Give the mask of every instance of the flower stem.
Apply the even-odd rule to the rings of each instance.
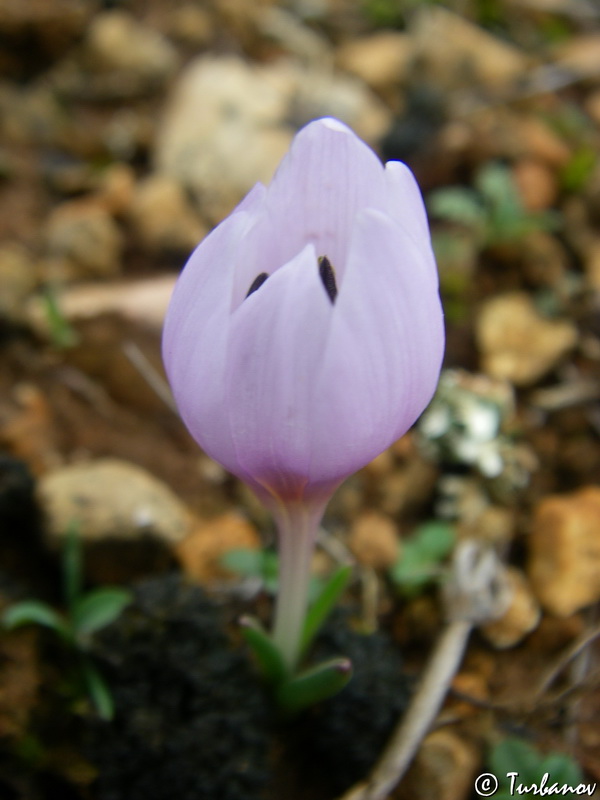
[[[279,588],[276,601],[273,639],[280,652],[287,667],[293,675],[300,656],[303,629],[307,609],[311,562],[316,535],[323,511],[322,506],[317,509],[299,503],[282,507],[274,514],[279,531]]]

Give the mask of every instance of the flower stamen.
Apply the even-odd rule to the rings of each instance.
[[[252,282],[246,295],[246,298],[256,291],[262,286],[269,276],[269,274],[265,272],[262,272],[254,278]]]
[[[319,272],[323,285],[332,304],[334,303],[338,293],[334,268],[326,256],[322,256],[318,258]]]

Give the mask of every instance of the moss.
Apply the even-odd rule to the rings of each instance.
[[[335,655],[344,655],[352,660],[354,672],[351,681],[339,694],[309,710],[292,727],[291,732],[302,761],[300,770],[318,774],[327,796],[339,794],[366,776],[380,755],[397,721],[407,707],[410,694],[410,682],[403,670],[402,660],[396,645],[384,631],[367,635],[351,630],[347,614],[340,610],[333,615],[318,638],[313,658],[316,662]]]
[[[231,649],[221,626],[217,608],[198,588],[185,585],[178,577],[166,577],[146,582],[137,589],[135,602],[117,622],[104,631],[97,644],[102,670],[113,693],[116,715],[111,723],[96,722],[91,733],[88,756],[98,770],[93,796],[99,800],[247,800],[263,797],[269,773],[268,757],[270,730],[268,703],[243,654]]]

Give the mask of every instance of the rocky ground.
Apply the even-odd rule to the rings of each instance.
[[[500,0],[490,3],[317,0],[187,0],[87,0],[0,0],[0,512],[3,604],[31,595],[58,603],[58,551],[74,516],[79,520],[89,585],[124,584],[176,569],[221,597],[241,583],[221,562],[225,552],[271,544],[270,522],[249,492],[198,450],[177,418],[162,372],[159,349],[162,319],[177,272],[196,243],[231,210],[256,180],[268,181],[297,128],[317,116],[337,115],[386,159],[403,159],[414,169],[428,203],[446,311],[448,343],[445,368],[437,397],[417,428],[344,485],[331,503],[314,569],[322,574],[340,559],[356,565],[349,597],[362,630],[386,629],[403,654],[409,675],[416,678],[445,625],[439,592],[450,554],[434,557],[430,582],[409,591],[396,570],[425,522],[444,521],[457,541],[475,539],[492,547],[505,563],[512,598],[502,617],[476,630],[439,719],[395,797],[461,800],[472,796],[474,777],[487,769],[490,747],[516,733],[541,750],[568,753],[590,781],[600,781],[600,672],[598,652],[600,581],[600,12],[587,0]],[[74,797],[93,797],[94,766],[80,754],[73,760],[67,735],[57,748],[39,732],[56,671],[35,628],[3,634],[0,643],[0,781],[11,765],[60,777]],[[51,797],[24,778],[6,782],[8,798]],[[258,584],[248,602],[267,603]]]

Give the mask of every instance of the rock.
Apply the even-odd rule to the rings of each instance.
[[[11,454],[25,462],[35,475],[40,475],[62,463],[57,435],[57,427],[51,407],[45,394],[33,383],[19,383],[13,389],[10,397],[11,403],[3,407],[0,419],[0,440],[3,446],[7,448]]]
[[[508,567],[505,572],[508,592],[511,594],[508,608],[501,617],[480,627],[480,631],[488,642],[498,649],[510,648],[521,642],[524,637],[536,628],[541,618],[541,610],[525,576],[521,571],[513,567]]]
[[[288,149],[293,132],[289,125],[291,118],[299,126],[314,118],[328,114],[338,117],[355,129],[358,135],[372,142],[384,133],[390,123],[390,112],[359,81],[315,71],[294,62],[282,60],[265,65],[253,65],[240,58],[231,57],[203,57],[192,62],[178,80],[157,136],[155,163],[157,170],[169,176],[191,191],[203,216],[214,223],[222,219],[257,181],[269,182],[282,157]]]
[[[540,118],[529,115],[515,118],[516,138],[515,144],[518,148],[515,154],[519,157],[530,157],[543,162],[549,166],[559,169],[565,167],[572,156],[571,148],[551,127]]]
[[[596,89],[590,93],[585,102],[585,108],[590,117],[591,117],[597,126],[600,126],[600,90]]]
[[[387,97],[396,92],[405,79],[415,52],[414,41],[407,34],[394,31],[385,30],[371,35],[345,42],[337,50],[336,61],[339,68],[359,78],[376,91],[382,93]]]
[[[479,762],[479,755],[473,746],[451,731],[442,729],[429,734],[423,742],[413,764],[393,796],[397,800],[455,800],[462,800],[470,796],[474,774]]]
[[[119,79],[134,88],[152,87],[161,84],[174,74],[179,62],[177,51],[162,34],[145,25],[128,12],[121,10],[110,10],[96,15],[88,29],[85,44],[85,60],[90,71],[97,73],[112,73],[118,75]]]
[[[244,60],[232,57],[222,58],[205,57],[192,62],[180,77],[158,133],[155,160],[158,169],[190,189],[194,194],[204,215],[214,223],[225,216],[257,181],[268,182],[291,140],[292,132],[281,127],[286,111],[286,97],[274,75],[269,69],[249,65]]]
[[[584,264],[586,280],[587,284],[593,291],[600,292],[600,237],[593,240],[586,249]]]
[[[581,78],[590,78],[600,76],[600,33],[591,33],[569,37],[567,42],[558,46],[553,52],[553,62],[555,67],[565,69]]]
[[[546,210],[554,205],[557,199],[559,190],[554,171],[540,161],[531,159],[521,159],[515,166],[513,170],[513,176],[525,209],[532,211]]]
[[[57,304],[63,317],[71,323],[109,314],[116,314],[124,317],[137,325],[147,326],[155,330],[160,331],[177,276],[167,275],[135,281],[103,284],[93,283],[81,283],[63,289],[56,294]],[[33,297],[27,305],[25,314],[28,322],[41,336],[49,336],[49,325],[45,303],[38,297]]]
[[[0,296],[0,316],[14,322],[23,321],[25,300],[35,288],[37,283],[37,271],[34,262],[26,249],[17,242],[8,242],[0,246],[0,285],[2,289]]]
[[[55,549],[61,546],[69,529],[74,525],[84,546],[86,575],[98,583],[119,583],[167,567],[171,562],[173,548],[189,534],[192,526],[192,517],[186,507],[167,486],[139,466],[116,459],[107,458],[86,463],[70,465],[55,470],[42,477],[38,485],[39,499],[47,520],[46,536],[50,545]]]
[[[577,329],[569,320],[546,320],[537,311],[529,296],[521,292],[513,292],[490,299],[481,307],[476,323],[476,338],[480,350],[483,370],[492,377],[507,380],[518,386],[529,386],[552,370],[577,343]]]
[[[112,277],[120,272],[123,246],[123,238],[119,227],[107,211],[100,206],[89,202],[76,200],[64,202],[53,211],[48,219],[44,233],[47,257],[59,264],[58,271],[63,270],[63,279],[100,278]]]
[[[400,549],[400,544],[396,527],[390,518],[377,512],[367,512],[360,515],[351,526],[348,543],[351,550],[362,565],[375,569],[387,569],[396,563]]]
[[[128,164],[120,163],[114,163],[106,169],[97,183],[95,199],[99,206],[103,208],[113,217],[121,217],[127,213],[133,201],[135,186],[135,172]]]
[[[147,178],[136,187],[129,215],[135,230],[143,246],[149,250],[188,254],[206,234],[207,230],[200,221],[180,184],[168,176],[156,174]]]
[[[301,126],[318,117],[331,116],[338,118],[350,126],[358,136],[374,146],[388,131],[392,123],[392,116],[388,107],[373,94],[362,81],[351,77],[303,68],[289,61],[287,70],[292,91],[289,115]]]
[[[184,572],[194,580],[205,583],[229,579],[233,576],[221,563],[221,558],[232,549],[259,549],[260,539],[254,526],[243,517],[233,513],[227,513],[211,520],[197,521],[192,532],[176,546],[176,556]]]
[[[284,52],[294,56],[315,68],[320,69],[331,67],[332,55],[330,42],[324,34],[314,27],[307,24],[297,13],[272,4],[263,7],[256,21],[259,35],[277,43]]]
[[[491,90],[505,90],[516,84],[531,66],[531,59],[526,53],[494,36],[462,16],[438,5],[428,5],[417,10],[410,23],[409,32],[415,43],[415,55],[420,71],[436,81],[439,86],[452,87],[472,87],[473,83],[482,84]]]
[[[168,26],[168,33],[171,38],[197,50],[205,47],[211,42],[215,33],[213,20],[207,10],[193,3],[185,3],[171,9],[167,22]]]
[[[600,600],[600,538],[598,534],[600,523],[600,487],[590,486],[571,494],[550,496],[542,500],[535,511],[529,543],[528,576],[534,591],[544,609],[560,617],[565,617]]]

